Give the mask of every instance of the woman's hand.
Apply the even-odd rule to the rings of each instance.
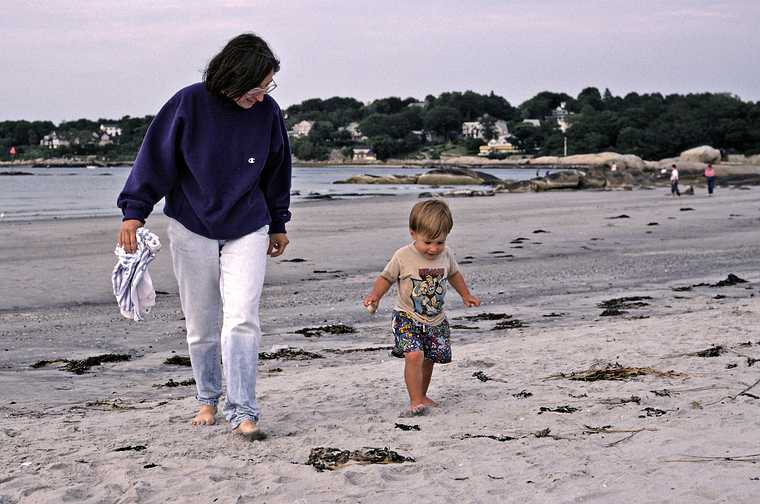
[[[289,243],[286,233],[274,233],[269,235],[269,245],[268,250],[266,254],[272,257],[276,257],[282,255]]]
[[[137,242],[136,233],[137,229],[144,226],[143,222],[133,219],[123,220],[117,239],[117,243],[128,253],[134,253],[137,249]]]

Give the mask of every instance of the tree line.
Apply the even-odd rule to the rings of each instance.
[[[602,93],[597,87],[586,87],[575,97],[562,93],[543,91],[515,107],[504,98],[493,93],[445,92],[438,96],[428,95],[424,99],[387,97],[365,104],[351,97],[313,98],[291,106],[284,111],[289,129],[304,120],[313,123],[308,135],[291,139],[292,151],[300,159],[321,161],[337,150],[349,159],[353,148],[360,145],[372,148],[380,160],[395,157],[437,157],[443,152],[476,153],[479,147],[496,134],[493,127],[497,120],[506,120],[511,136],[508,141],[527,154],[560,155],[567,139],[568,154],[610,151],[633,154],[649,159],[670,157],[697,145],[707,144],[731,153],[760,154],[760,102],[744,101],[737,96],[726,93],[673,94],[664,96],[659,93],[614,95],[606,88]],[[67,157],[93,155],[109,160],[132,160],[136,154],[152,116],[137,118],[126,116],[119,119],[80,120],[63,122],[57,126],[49,121],[0,121],[0,139],[1,159],[8,160],[10,147],[15,145],[18,158]],[[103,123],[116,125],[122,129],[122,135],[109,145],[99,145],[95,142],[82,142],[57,149],[49,149],[38,145],[44,136],[54,131],[65,137],[86,137],[87,133],[97,132]],[[470,139],[461,136],[462,122],[480,120],[484,127],[484,138]],[[562,103],[569,114],[567,119],[570,127],[563,133],[552,114]],[[523,122],[535,118],[539,125]]]

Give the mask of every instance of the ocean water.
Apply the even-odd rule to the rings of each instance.
[[[120,211],[116,206],[116,199],[129,173],[130,167],[86,168],[36,168],[17,166],[13,167],[0,167],[0,172],[20,171],[34,174],[30,176],[0,176],[0,222],[19,220],[119,215]],[[431,186],[411,185],[383,185],[334,184],[335,181],[362,174],[386,175],[391,174],[413,174],[425,171],[421,168],[398,168],[363,166],[329,166],[316,168],[293,167],[292,202],[307,200],[317,195],[328,195],[334,198],[357,198],[413,194],[431,190]],[[488,168],[483,171],[504,179],[525,180],[535,176],[535,169],[511,168]],[[473,188],[482,190],[483,186],[449,186],[450,189]],[[159,202],[155,211],[160,211],[164,202]],[[447,188],[441,187],[433,190],[439,191]]]

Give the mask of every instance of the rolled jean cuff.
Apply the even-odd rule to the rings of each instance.
[[[201,404],[203,405],[207,405],[217,407],[219,400],[217,399],[206,399],[200,398],[196,396],[197,401]]]
[[[233,420],[230,421],[230,423],[232,430],[237,429],[242,422],[248,420],[253,422],[256,423],[259,421],[257,417],[255,417],[247,415],[242,415],[238,417],[237,417]]]

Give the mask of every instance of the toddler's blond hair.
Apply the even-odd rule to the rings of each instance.
[[[450,232],[453,226],[453,220],[451,212],[447,203],[440,199],[429,199],[417,203],[413,207],[410,213],[409,220],[409,226],[410,230],[420,234],[432,240],[446,237]]]

